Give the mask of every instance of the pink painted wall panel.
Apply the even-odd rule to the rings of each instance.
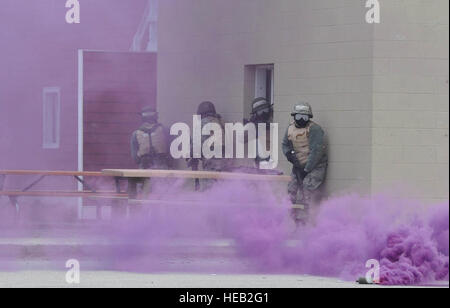
[[[139,113],[144,106],[152,106],[156,109],[156,53],[94,52],[84,52],[84,84],[84,156],[83,163],[85,171],[99,171],[106,168],[136,168],[136,164],[132,161],[130,153],[130,137],[133,131],[141,125]]]
[[[37,169],[70,170],[77,168],[77,55],[78,49],[88,49],[118,51],[128,51],[147,2],[146,0],[125,1],[121,0],[97,0],[81,1],[81,24],[66,24],[65,19],[65,1],[57,0],[2,0],[0,7],[0,40],[2,44],[0,50],[0,169]],[[43,106],[42,91],[45,86],[55,86],[61,89],[61,140],[59,149],[42,149]]]

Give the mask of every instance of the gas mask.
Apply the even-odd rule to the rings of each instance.
[[[299,128],[303,128],[307,126],[308,122],[310,121],[310,117],[307,115],[300,114],[296,114],[294,117],[295,122],[297,127]]]
[[[155,112],[155,114],[150,114],[152,115],[146,114],[141,114],[142,118],[142,121],[148,123],[153,124],[158,122],[158,116]]]
[[[258,111],[255,113],[255,117],[258,122],[263,122],[261,123],[268,122],[270,119],[271,114],[270,109],[265,109]]]

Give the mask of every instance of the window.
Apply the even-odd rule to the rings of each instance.
[[[272,92],[273,84],[273,66],[257,66],[255,74],[255,98],[261,97],[265,97],[267,99],[271,102],[273,102],[273,96],[272,98],[273,90]]]
[[[43,149],[55,149],[59,148],[60,136],[60,88],[56,87],[47,87],[43,89]]]
[[[261,97],[265,98],[273,104],[274,100],[274,94],[273,90],[274,86],[274,64],[269,64],[267,65],[249,65],[245,66],[245,73],[244,80],[245,84],[244,91],[244,113],[249,114],[251,110],[251,106],[252,102],[255,98]]]

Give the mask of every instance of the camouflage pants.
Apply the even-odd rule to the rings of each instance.
[[[307,174],[302,170],[294,167],[291,174],[291,180],[288,186],[288,192],[291,200],[293,204],[301,203],[307,206],[311,204],[315,196],[315,194],[323,183],[325,179],[327,164],[323,163],[317,166],[314,170]],[[298,196],[300,192],[300,199]]]
[[[223,159],[218,159],[214,158],[212,159],[203,159],[202,162],[202,166],[204,171],[221,172],[225,170],[226,170],[226,161]],[[215,179],[202,179],[201,182],[201,191],[204,191],[209,189],[213,186],[219,181]]]
[[[311,207],[317,200],[320,194],[319,189],[324,181],[326,173],[327,164],[326,163],[318,165],[312,172],[307,174],[301,169],[293,168],[291,176],[291,181],[288,186],[288,191],[292,204],[299,204],[303,205],[303,208],[293,208],[291,211],[291,216],[297,224],[300,223],[305,223],[309,221],[314,214],[311,211]]]
[[[140,194],[140,198],[143,199],[148,199],[150,195],[152,188],[152,184],[164,184],[168,181],[165,179],[154,179],[146,178],[142,180],[142,188]],[[155,165],[150,168],[139,168],[142,169],[146,169],[165,170],[169,170],[169,166],[168,164],[163,162],[159,162],[158,165]]]

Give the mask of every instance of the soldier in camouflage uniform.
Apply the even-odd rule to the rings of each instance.
[[[273,119],[273,107],[267,99],[260,97],[253,100],[252,105],[252,109],[251,118],[247,121],[243,121],[246,122],[254,123],[256,128],[257,135],[256,138],[259,139],[259,130],[258,128],[259,124],[265,124],[266,128],[266,149],[269,149],[271,144],[270,125]],[[259,152],[257,148],[257,156],[255,160],[255,164],[256,168],[259,168],[259,163],[262,161],[268,161],[271,157],[264,158],[259,156]],[[259,144],[256,145],[259,146]]]
[[[221,116],[217,113],[214,105],[211,101],[201,102],[196,113],[202,117],[201,124],[202,129],[206,125],[210,123],[214,123],[219,124],[222,129],[222,137],[226,136],[225,135],[224,126]],[[198,166],[200,161],[202,162],[202,169],[206,171],[212,171],[219,172],[227,170],[227,160],[224,158],[214,158],[207,159],[203,157],[199,159],[192,158],[188,160],[188,166],[192,168],[192,170],[198,170]],[[206,179],[202,181],[202,185],[201,190],[205,190],[210,188],[216,181],[214,180]],[[202,135],[202,144],[210,137]],[[223,157],[224,157],[224,140],[222,140],[223,150]]]
[[[304,221],[308,218],[310,208],[319,190],[325,179],[328,161],[324,131],[319,125],[312,121],[313,115],[311,107],[308,103],[301,103],[296,105],[291,115],[294,117],[294,121],[290,125],[287,130],[282,144],[283,152],[287,158],[293,165],[291,180],[288,186],[288,192],[293,204],[303,204],[304,210],[295,209],[293,213],[295,221]],[[300,191],[301,197],[297,198]]]
[[[140,169],[169,169],[169,150],[168,135],[164,127],[158,121],[158,113],[151,107],[146,107],[141,111],[142,124],[139,129],[133,132],[131,139],[131,153],[134,160],[139,166]],[[146,196],[150,191],[150,180],[144,180],[142,192]]]

